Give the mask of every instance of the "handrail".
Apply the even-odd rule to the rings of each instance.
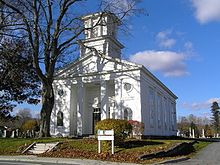
[[[26,152],[37,143],[35,142],[34,142],[26,148],[22,153],[23,154]]]
[[[46,152],[50,152],[51,151],[59,144],[61,143],[59,142],[57,142],[53,147],[48,149]]]

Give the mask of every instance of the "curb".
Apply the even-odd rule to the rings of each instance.
[[[187,157],[183,157],[181,158],[180,158],[168,160],[163,161],[158,163],[159,164],[163,164],[176,163],[188,160],[191,158]]]
[[[60,158],[42,157],[38,157],[33,155],[29,156],[25,156],[22,155],[18,156],[0,156],[0,160],[4,161],[8,161],[29,162],[39,162],[48,163],[65,164],[69,164],[86,165],[137,165],[139,164],[129,163],[111,162],[107,161],[96,160],[84,159],[80,159],[64,158]]]

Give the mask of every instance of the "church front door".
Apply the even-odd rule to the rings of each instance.
[[[95,127],[97,122],[101,120],[101,115],[100,108],[94,108],[93,111],[93,134],[95,134]]]

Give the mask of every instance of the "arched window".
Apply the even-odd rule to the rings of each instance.
[[[59,111],[58,110],[57,117],[57,126],[63,126],[63,112]]]
[[[132,110],[129,108],[125,108],[124,113],[124,120],[132,120]]]

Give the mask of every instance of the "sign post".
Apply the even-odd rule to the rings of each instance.
[[[101,141],[104,140],[111,140],[112,142],[112,154],[114,154],[114,130],[113,129],[111,130],[98,130],[98,153],[101,153]]]

